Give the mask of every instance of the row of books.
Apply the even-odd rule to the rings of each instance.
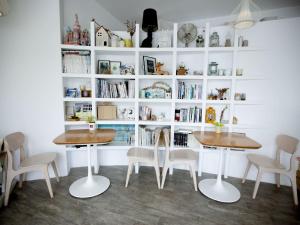
[[[177,95],[178,99],[201,99],[202,89],[202,85],[198,84],[188,85],[183,81],[178,81],[178,91]]]
[[[175,146],[186,147],[188,146],[188,135],[193,132],[192,131],[186,130],[179,130],[174,132],[174,144]]]
[[[141,106],[139,110],[139,119],[144,121],[151,120],[152,114],[152,109],[150,107],[146,106]]]
[[[97,79],[97,85],[98,89],[97,96],[99,98],[134,98],[135,88],[135,81],[133,80],[128,80],[120,82],[108,81],[104,79]]]
[[[139,129],[139,145],[142,146],[150,146],[155,145],[155,129],[152,129],[145,126],[140,126]]]
[[[90,52],[88,51],[62,51],[63,57],[63,62],[62,60],[63,66],[63,73],[81,73],[85,74],[86,73],[90,73],[91,67],[91,61]]]
[[[182,122],[187,122],[200,123],[202,119],[202,109],[195,106],[195,107],[186,108],[176,109],[175,110],[175,121]]]

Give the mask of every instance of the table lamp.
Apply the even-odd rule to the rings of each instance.
[[[142,30],[146,32],[147,32],[147,38],[143,40],[141,47],[152,47],[152,32],[153,32],[157,31],[158,27],[157,16],[156,10],[155,10],[151,8],[147,8],[149,9],[145,9],[143,13]]]

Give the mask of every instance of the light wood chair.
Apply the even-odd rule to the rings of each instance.
[[[156,174],[158,189],[160,189],[160,174],[158,158],[158,149],[161,131],[158,127],[155,131],[155,145],[154,150],[150,149],[134,147],[129,149],[127,154],[128,160],[128,168],[126,182],[125,186],[127,189],[130,176],[131,174],[135,163],[142,163],[145,165],[154,167]]]
[[[280,174],[286,175],[290,178],[292,185],[293,194],[294,200],[295,205],[298,205],[297,189],[296,178],[296,156],[295,152],[296,152],[299,141],[298,139],[285,135],[279,135],[276,139],[276,143],[277,147],[276,152],[276,159],[273,159],[266,156],[254,154],[247,154],[248,163],[242,182],[243,183],[245,182],[247,175],[252,164],[257,167],[258,171],[256,181],[252,198],[255,199],[262,176],[266,172],[275,173],[277,186],[279,189],[280,185]],[[288,169],[280,163],[280,155],[281,151],[287,152],[287,153],[291,154],[290,164]]]
[[[4,138],[4,150],[7,154],[7,174],[6,181],[5,196],[4,205],[7,206],[9,198],[11,186],[13,180],[16,176],[20,175],[19,180],[19,186],[21,189],[24,176],[24,174],[29,172],[36,171],[41,171],[44,175],[49,192],[52,199],[53,197],[53,193],[49,176],[48,169],[49,165],[51,164],[55,174],[58,183],[59,182],[59,178],[57,169],[55,161],[56,157],[56,153],[45,153],[39,154],[26,158],[25,157],[24,144],[25,138],[24,134],[20,132],[10,134]],[[13,162],[13,152],[19,149],[20,151],[20,166],[18,169],[14,169]]]
[[[190,172],[190,176],[193,178],[194,188],[196,192],[197,190],[196,167],[197,164],[198,154],[194,151],[190,149],[182,149],[178,150],[170,151],[170,137],[170,133],[168,129],[164,129],[163,131],[164,135],[166,151],[165,160],[164,166],[162,174],[162,180],[161,189],[163,189],[166,177],[167,172],[170,166],[172,166],[176,164],[186,164],[189,166]]]

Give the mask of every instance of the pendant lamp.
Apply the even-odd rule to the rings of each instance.
[[[234,23],[233,24],[236,29],[246,29],[251,27],[254,26],[255,22],[256,22],[253,16],[253,12],[252,13],[251,10],[254,11],[259,11],[259,7],[252,1],[254,0],[241,0],[241,1],[237,7],[232,14],[238,14],[236,19]]]

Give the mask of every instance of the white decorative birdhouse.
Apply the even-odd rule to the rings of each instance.
[[[100,46],[109,47],[111,44],[111,37],[109,33],[109,30],[104,28],[105,27],[101,26],[97,29],[96,34],[96,46]]]

